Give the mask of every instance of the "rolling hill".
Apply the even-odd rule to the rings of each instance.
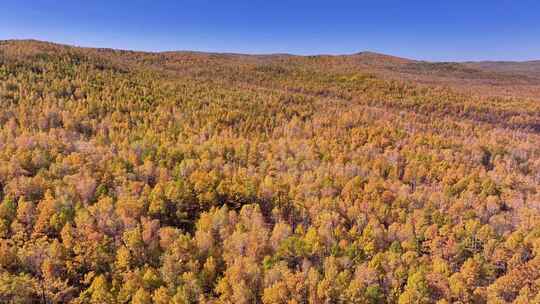
[[[532,303],[540,302],[540,70],[537,64],[492,62],[442,63],[418,61],[368,52],[339,56],[250,55],[189,52],[157,53],[75,47],[37,41],[0,41],[0,303]]]

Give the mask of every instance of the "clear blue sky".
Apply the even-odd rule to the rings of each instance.
[[[178,1],[140,0],[0,0],[0,39],[30,38],[84,46],[156,51],[167,50],[190,50],[249,53],[344,54],[368,50],[412,58],[431,60],[517,60],[540,59],[540,1],[524,0],[451,0],[439,1],[373,0],[367,1],[267,0],[221,1],[199,0]]]

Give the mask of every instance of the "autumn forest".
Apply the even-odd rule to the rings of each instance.
[[[540,303],[540,63],[535,73],[506,65],[471,63],[430,63],[371,53],[340,56],[245,55],[186,52],[153,53],[73,47],[37,41],[0,41],[0,303],[240,303],[403,303]]]

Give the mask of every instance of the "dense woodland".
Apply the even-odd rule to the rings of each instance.
[[[522,96],[512,98],[473,93],[441,83],[428,85],[407,78],[389,77],[396,72],[380,63],[372,70],[357,57],[267,55],[259,56],[192,53],[148,53],[69,47],[31,41],[3,41],[0,46],[0,303],[398,303],[540,303],[540,99]],[[470,68],[442,65],[449,73],[495,75]],[[439,69],[441,65],[425,64],[422,69]]]

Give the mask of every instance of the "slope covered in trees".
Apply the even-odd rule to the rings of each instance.
[[[458,79],[493,79],[510,88],[521,76],[478,70],[461,65],[420,63],[368,54],[337,57],[326,56],[300,57],[285,55],[255,56],[191,53],[149,53],[77,48],[30,41],[0,41],[0,303],[486,303],[540,303],[540,106],[534,94],[499,97],[481,90],[468,93],[456,84]],[[402,75],[443,75],[433,84]],[[535,82],[527,77],[528,86],[535,87]]]

